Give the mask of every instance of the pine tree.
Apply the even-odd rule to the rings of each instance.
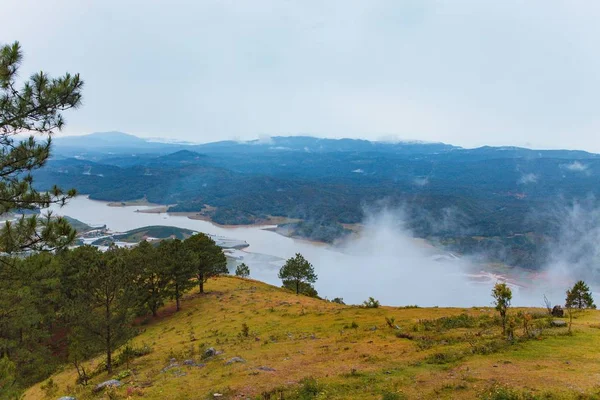
[[[245,278],[249,277],[250,273],[250,269],[249,268],[245,263],[242,263],[236,267],[235,275],[240,277]]]
[[[228,273],[226,258],[221,248],[208,236],[202,233],[198,233],[190,237],[184,241],[185,246],[189,249],[193,256],[196,267],[196,271],[200,293],[204,293],[204,284],[209,278]]]
[[[196,274],[197,271],[195,261],[191,252],[179,239],[163,240],[158,247],[159,258],[169,278],[169,291],[170,297],[176,299],[176,310],[179,311],[181,309],[180,300],[184,293],[193,287],[195,283],[192,279]]]
[[[78,74],[74,75],[66,74],[59,78],[52,78],[43,72],[36,73],[18,87],[17,77],[23,56],[19,42],[0,47],[0,145],[3,149],[0,153],[0,216],[20,210],[45,208],[52,203],[64,204],[69,198],[75,195],[75,190],[66,191],[56,187],[47,192],[41,193],[35,190],[32,185],[33,181],[31,173],[45,164],[50,155],[52,133],[61,130],[64,125],[63,111],[78,107],[81,103],[81,91],[83,83]],[[52,218],[49,214],[39,217],[35,214],[27,217],[23,216],[15,222],[6,221],[0,229],[0,251],[7,253],[17,253],[32,249],[37,250],[45,250],[65,247],[73,241],[75,233],[64,218]],[[28,135],[27,139],[19,139],[16,135]]]
[[[128,250],[115,247],[111,247],[104,253],[91,246],[81,246],[65,255],[65,263],[70,264],[65,269],[70,271],[69,279],[65,281],[65,298],[67,302],[66,310],[69,316],[70,326],[77,328],[72,333],[84,335],[81,339],[90,340],[97,346],[103,348],[106,356],[106,370],[112,373],[112,354],[115,348],[129,336],[129,324],[133,317],[137,299],[134,290],[133,279],[134,272],[127,266],[126,259]]]
[[[130,268],[135,271],[134,284],[137,300],[142,307],[147,307],[154,317],[157,317],[158,310],[169,296],[168,290],[170,282],[170,275],[166,264],[160,259],[158,250],[152,245],[144,240],[128,252],[127,259]]]
[[[299,252],[295,256],[287,260],[285,264],[280,270],[278,276],[283,282],[285,286],[292,286],[298,295],[301,291],[302,286],[308,285],[312,288],[310,284],[316,282],[317,278],[313,267]]]

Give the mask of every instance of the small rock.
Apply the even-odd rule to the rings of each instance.
[[[183,361],[183,365],[190,366],[195,366],[196,364],[193,360],[189,359]]]
[[[211,347],[207,349],[203,352],[202,359],[207,359],[222,353],[222,352],[217,351],[215,348]]]
[[[562,320],[553,320],[551,323],[552,326],[557,327],[562,327],[567,326],[567,322]]]
[[[257,368],[258,370],[271,372],[276,370],[270,367],[265,366],[261,366]]]
[[[64,396],[62,397],[61,397],[57,400],[76,400],[76,398],[71,396]]]
[[[234,357],[230,359],[226,362],[226,365],[230,365],[234,363],[244,363],[246,362],[243,358],[239,357]]]
[[[216,398],[221,397],[224,395],[220,393],[214,393],[213,396],[214,397]]]
[[[377,329],[377,327],[375,326],[372,327],[368,330],[372,331],[376,331]]]
[[[119,382],[121,381],[115,379],[111,379],[111,380],[106,381],[96,385],[93,391],[96,392],[100,391],[106,388],[107,387],[118,387],[122,386],[122,382]]]
[[[180,366],[179,363],[175,362],[171,362],[171,363],[162,369],[161,372],[166,372],[172,369]]]

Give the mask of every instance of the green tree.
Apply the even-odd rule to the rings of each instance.
[[[580,280],[581,281],[576,282],[572,288],[568,292],[567,299],[571,302],[572,308],[576,308],[580,309],[589,308],[595,309],[597,307],[594,303],[592,295],[589,287],[584,281]]]
[[[245,263],[242,263],[236,267],[235,275],[240,277],[245,278],[249,277],[250,273],[250,269],[249,268]]]
[[[506,334],[507,312],[510,306],[512,298],[512,292],[509,286],[505,283],[496,283],[493,289],[492,294],[494,301],[495,308],[500,314],[504,336]]]
[[[193,256],[196,267],[196,272],[200,293],[204,293],[204,284],[209,278],[228,273],[226,258],[221,248],[208,236],[202,233],[198,233],[190,237],[184,241],[185,246],[189,249]]]
[[[61,130],[64,125],[63,111],[78,107],[81,103],[81,91],[83,83],[78,74],[73,75],[67,74],[59,78],[52,78],[43,72],[36,73],[18,87],[17,78],[23,56],[19,43],[15,42],[11,45],[0,46],[0,145],[3,149],[0,153],[0,215],[20,210],[46,208],[52,203],[64,204],[69,198],[75,195],[75,190],[65,192],[56,186],[47,192],[40,193],[33,188],[32,172],[45,164],[50,155],[52,134]],[[48,250],[65,247],[73,241],[75,233],[64,218],[54,218],[48,214],[40,217],[33,214],[27,217],[23,216],[15,222],[6,221],[0,230],[0,251],[7,253],[14,253],[30,250]],[[27,140],[19,139],[17,135],[29,135]]]
[[[313,267],[299,252],[295,256],[287,260],[285,264],[280,270],[278,276],[283,281],[284,285],[291,285],[297,294],[301,294],[301,288],[306,287],[303,285],[308,285],[312,287],[310,284],[316,282],[317,278]]]
[[[580,280],[574,284],[574,285],[571,289],[567,290],[566,295],[565,306],[567,309],[569,316],[569,333],[572,329],[572,325],[573,309],[596,308],[589,288],[585,282]]]
[[[134,286],[137,296],[137,300],[142,307],[147,307],[155,318],[160,307],[164,305],[165,300],[169,297],[170,277],[168,266],[159,256],[159,251],[151,244],[144,240],[135,247],[129,251],[127,259],[130,268],[135,271]]]
[[[185,246],[181,240],[177,239],[171,240],[162,240],[158,247],[159,258],[164,267],[167,272],[169,279],[169,290],[170,296],[176,300],[176,310],[180,311],[180,300],[183,294],[194,286],[195,282],[191,279],[196,275],[196,267],[195,260],[190,250]]]
[[[112,246],[104,253],[91,246],[82,246],[70,252],[66,257],[66,262],[71,265],[66,268],[75,272],[66,284],[73,285],[68,287],[68,310],[71,326],[77,328],[74,333],[79,332],[94,344],[102,347],[106,355],[106,370],[112,373],[112,354],[115,348],[129,336],[129,325],[134,315],[133,311],[138,299],[133,291],[134,282],[133,271],[126,264],[127,250]]]

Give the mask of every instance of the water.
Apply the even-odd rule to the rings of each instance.
[[[282,282],[276,277],[280,268],[288,258],[300,253],[314,265],[318,278],[315,287],[321,296],[329,298],[342,297],[347,303],[360,304],[371,295],[386,305],[455,306],[489,305],[491,287],[499,277],[481,273],[477,280],[468,277],[471,272],[480,273],[481,267],[454,257],[440,257],[440,251],[417,242],[407,234],[388,224],[389,218],[384,215],[366,223],[362,236],[336,247],[285,237],[257,226],[228,228],[217,226],[209,222],[175,215],[135,212],[152,208],[145,206],[111,207],[105,202],[91,200],[84,196],[77,196],[64,207],[52,206],[51,210],[56,214],[69,216],[91,225],[106,225],[109,229],[120,232],[151,225],[174,226],[245,241],[250,245],[243,250],[235,250],[232,255],[249,265],[252,278],[279,286]],[[522,293],[522,302],[529,303],[525,298]]]

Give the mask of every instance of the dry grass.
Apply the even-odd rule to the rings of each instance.
[[[574,322],[575,335],[566,335],[566,328],[545,329],[541,337],[511,344],[500,338],[500,328],[494,322],[495,312],[488,308],[403,308],[383,307],[372,309],[345,306],[300,296],[259,282],[224,276],[207,283],[209,293],[203,296],[189,295],[183,304],[183,310],[175,314],[172,307],[165,308],[159,318],[141,327],[144,331],[132,341],[134,345],[149,344],[153,352],[134,361],[131,366],[133,374],[122,381],[127,384],[116,392],[118,398],[169,399],[209,399],[216,393],[224,394],[223,398],[268,398],[305,399],[477,398],[494,384],[538,394],[549,393],[556,398],[569,398],[596,390],[600,375],[600,330],[593,328],[600,316],[598,311],[583,311]],[[74,368],[67,366],[52,378],[59,387],[59,395],[74,394],[78,399],[107,398],[105,394],[91,394],[91,387],[76,386]],[[183,366],[161,373],[171,358],[200,360],[201,350],[212,346],[224,353],[210,360],[202,368]],[[26,392],[25,399],[44,399],[44,391],[37,385]],[[243,357],[247,362],[225,366],[224,361],[235,356]],[[389,328],[386,319],[393,317],[400,330]],[[94,378],[94,384],[112,378],[104,373]],[[241,333],[245,322],[250,332],[246,338]],[[316,382],[299,384],[305,378],[316,378]],[[260,371],[260,366],[272,368],[276,371]],[[470,316],[438,320],[443,317],[456,317],[462,314]],[[320,395],[312,396],[312,388]]]

